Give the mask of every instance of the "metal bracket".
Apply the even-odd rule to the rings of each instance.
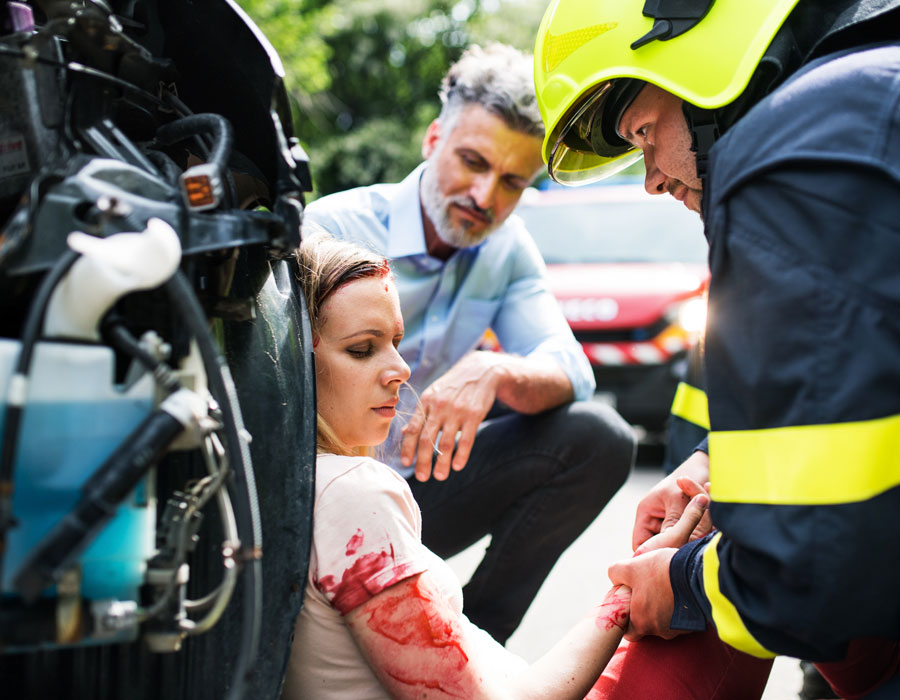
[[[635,50],[655,40],[666,41],[684,33],[698,24],[709,11],[716,0],[646,0],[642,12],[645,17],[652,17],[655,21],[651,30],[631,44],[630,49]]]

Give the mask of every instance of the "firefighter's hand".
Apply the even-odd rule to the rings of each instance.
[[[627,585],[632,591],[629,623],[625,636],[629,641],[635,641],[643,636],[652,635],[670,639],[683,633],[669,628],[674,606],[674,598],[669,577],[669,566],[672,558],[677,550],[673,548],[662,548],[613,564],[609,570],[609,577],[614,585]]]
[[[465,356],[423,392],[416,412],[404,428],[401,449],[401,461],[406,467],[416,460],[415,475],[419,481],[426,481],[432,476],[438,480],[447,479],[450,470],[459,471],[465,467],[479,426],[493,405],[504,372],[501,362],[502,355],[498,353],[475,351]],[[438,453],[432,469],[432,452]]]
[[[615,563],[609,569],[610,580],[615,584],[622,584],[632,588],[631,618],[625,635],[631,642],[647,635],[654,635],[669,639],[682,633],[669,628],[674,604],[668,570],[671,559],[677,549],[691,540],[707,513],[710,500],[705,490],[698,485],[700,492],[690,499],[677,522],[664,528],[660,533],[648,539],[637,548],[632,560]]]
[[[669,475],[652,488],[638,505],[632,536],[632,548],[636,549],[650,538],[677,523],[694,493],[686,493],[679,484],[679,480],[690,491],[709,481],[709,458],[705,453],[697,451]],[[712,528],[707,514],[705,521],[700,523],[700,530],[704,527]]]

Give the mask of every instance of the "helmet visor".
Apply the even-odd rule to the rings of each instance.
[[[643,81],[631,79],[618,79],[604,82],[584,97],[572,112],[571,116],[560,121],[561,126],[552,135],[553,145],[548,162],[549,175],[560,184],[586,184],[608,177],[640,159],[642,152],[623,139],[618,133],[617,128],[622,115],[643,87]]]

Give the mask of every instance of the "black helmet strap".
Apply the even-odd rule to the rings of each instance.
[[[717,110],[706,110],[684,101],[681,106],[692,138],[691,149],[696,155],[697,177],[704,182],[707,172],[709,151],[722,133],[717,117]]]
[[[719,108],[710,110],[701,108],[687,102],[683,102],[683,111],[692,139],[691,149],[696,153],[698,177],[704,181],[707,173],[709,152],[715,142],[742,116],[754,105],[778,85],[797,68],[800,62],[800,55],[791,28],[787,25],[783,25],[764,54],[744,91],[732,102]]]

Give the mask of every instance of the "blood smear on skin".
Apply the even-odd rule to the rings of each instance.
[[[441,603],[435,601],[430,592],[422,587],[420,580],[416,582],[409,595],[404,597],[396,597],[386,601],[373,611],[368,621],[369,628],[400,644],[411,644],[428,647],[454,649],[459,655],[458,668],[462,669],[469,660],[461,646],[461,634],[458,621],[453,613],[447,609],[446,614],[442,616]],[[416,601],[425,601],[425,605]]]
[[[630,603],[630,598],[620,595],[616,589],[612,589],[607,595],[600,607],[600,613],[596,619],[596,624],[601,630],[608,631],[615,627],[625,630],[627,625],[629,615]]]
[[[421,577],[408,590],[407,595],[394,597],[383,602],[371,612],[367,625],[374,632],[400,645],[416,647],[439,657],[432,656],[427,668],[433,675],[427,678],[415,677],[415,670],[395,668],[385,669],[391,678],[403,684],[438,690],[450,696],[463,698],[468,696],[453,675],[464,670],[469,660],[462,646],[462,636],[458,618],[445,604],[435,598],[429,590],[421,584]]]

